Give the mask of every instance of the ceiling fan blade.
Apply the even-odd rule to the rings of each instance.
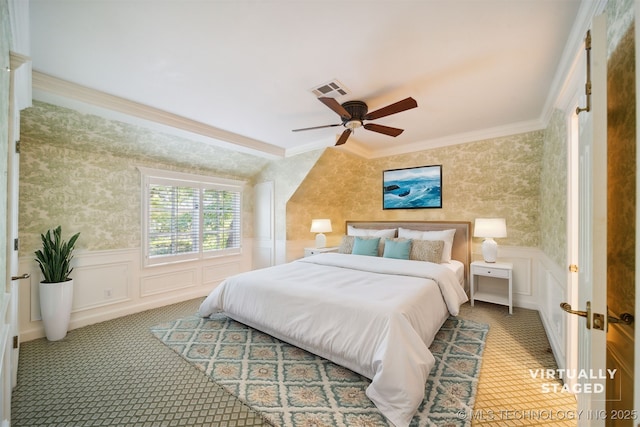
[[[367,114],[365,117],[366,120],[372,120],[394,114],[417,107],[417,103],[415,99],[409,97],[405,99],[392,104]]]
[[[318,100],[319,100],[336,113],[341,117],[345,119],[350,119],[351,115],[344,107],[333,98],[329,97],[319,97]]]
[[[373,123],[368,123],[363,126],[365,129],[376,132],[395,137],[401,134],[404,130],[402,129],[385,126]]]
[[[352,131],[350,129],[346,129],[342,134],[336,143],[335,146],[338,146],[343,144],[346,143],[346,142],[350,135]]]
[[[296,132],[303,131],[318,129],[325,128],[340,126],[343,124],[329,124],[331,125],[327,125],[312,127],[296,129],[292,130],[292,132]]]

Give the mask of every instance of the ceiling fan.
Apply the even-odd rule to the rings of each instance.
[[[417,107],[417,103],[414,99],[410,97],[384,107],[369,113],[368,108],[366,103],[362,101],[348,101],[341,104],[331,97],[318,97],[320,101],[340,116],[342,123],[298,129],[294,129],[293,132],[341,126],[346,128],[335,144],[337,146],[344,144],[355,129],[361,126],[368,130],[395,137],[401,134],[405,130],[372,123],[362,123],[366,120],[373,120],[394,114]]]

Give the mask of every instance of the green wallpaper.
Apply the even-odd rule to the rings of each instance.
[[[99,250],[134,248],[140,247],[141,195],[139,166],[193,173],[248,181],[268,163],[266,159],[219,148],[206,144],[150,131],[146,129],[35,101],[33,107],[23,111],[21,119],[20,224],[21,256],[30,255],[39,245],[39,233],[60,224],[65,234],[81,231],[78,249]],[[243,201],[246,212],[243,224],[245,238],[252,236],[253,222],[253,193],[250,183],[246,188]]]
[[[540,201],[540,211],[541,249],[560,266],[568,265],[567,260],[567,193],[568,177],[567,126],[564,112],[560,110],[554,110],[549,124],[544,134],[543,153],[544,161],[541,166],[540,173],[541,188]]]
[[[473,222],[476,217],[498,216],[507,218],[508,238],[499,239],[499,244],[536,247],[540,245],[540,173],[543,151],[543,130],[511,136],[432,149],[413,153],[368,160],[363,160],[335,149],[327,149],[289,202],[287,223],[288,239],[313,239],[309,232],[310,219],[328,215],[334,224],[334,232],[327,238],[336,240],[344,231],[344,220],[457,220]],[[443,168],[443,209],[382,210],[381,183],[383,170],[433,164],[441,164]]]
[[[248,184],[243,203],[247,211],[243,225],[246,237],[251,237],[253,225],[253,198],[252,185],[256,182],[275,181],[276,239],[281,240],[313,240],[309,228],[312,218],[327,217],[333,219],[334,233],[328,236],[330,244],[337,243],[347,219],[412,220],[460,220],[471,221],[480,216],[504,216],[508,221],[508,238],[500,239],[499,244],[538,247],[549,241],[540,237],[541,217],[557,229],[553,213],[545,214],[544,206],[557,206],[556,200],[541,204],[543,156],[549,155],[547,132],[539,131],[382,158],[367,160],[338,149],[330,148],[272,161],[166,135],[154,133],[149,130],[38,102],[22,113],[21,200],[20,218],[21,256],[30,255],[39,245],[39,233],[58,224],[62,225],[65,233],[82,232],[79,249],[102,250],[140,247],[140,176],[137,166],[183,171],[246,180]],[[399,210],[381,210],[381,180],[382,170],[432,164],[443,164],[443,209]],[[557,172],[557,168],[544,166],[551,173]],[[552,178],[551,183],[561,182],[562,178]]]

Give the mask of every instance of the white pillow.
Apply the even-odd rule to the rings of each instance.
[[[446,263],[450,262],[454,236],[456,230],[452,229],[436,231],[424,231],[399,228],[398,231],[398,238],[416,239],[423,240],[440,240],[444,241],[444,247],[442,253],[442,258],[441,262]]]
[[[357,228],[350,225],[348,227],[347,234],[350,236],[373,237],[390,238],[394,238],[396,233],[396,229],[373,229]]]
[[[423,236],[424,231],[414,230],[402,228],[400,227],[398,230],[398,238],[416,239],[421,240],[428,240],[426,239],[422,239],[422,234]]]

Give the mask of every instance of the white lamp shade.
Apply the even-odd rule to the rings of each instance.
[[[319,233],[332,232],[332,227],[330,219],[313,219],[312,222],[310,232]]]
[[[332,227],[330,219],[313,219],[311,227],[310,232],[318,233],[316,236],[316,248],[322,248],[326,247],[326,236],[322,233],[328,232],[332,232]]]
[[[504,218],[478,218],[475,220],[474,233],[474,237],[495,238],[502,238],[507,237],[506,223]]]
[[[474,237],[484,237],[485,239],[482,244],[482,250],[484,261],[490,263],[496,262],[498,249],[498,244],[492,239],[494,238],[507,237],[506,228],[506,223],[504,218],[478,218],[475,220],[474,233]]]

